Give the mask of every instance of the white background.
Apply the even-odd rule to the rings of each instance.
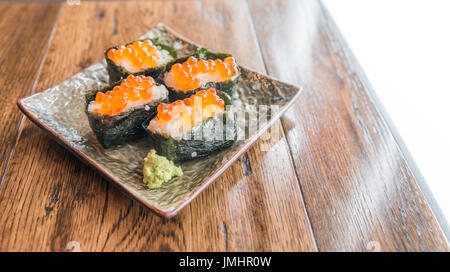
[[[436,200],[449,222],[450,216],[450,87],[448,80],[450,76],[450,0],[408,0],[322,0],[326,6],[363,69],[412,156]]]

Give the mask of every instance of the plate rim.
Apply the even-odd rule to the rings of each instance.
[[[41,93],[39,92],[20,99],[16,102],[19,108],[33,123],[46,132],[61,145],[68,150],[89,167],[99,172],[103,177],[121,190],[125,192],[127,196],[137,201],[158,215],[166,219],[172,218],[174,216],[200,194],[204,190],[210,185],[215,182],[220,175],[245,153],[264,132],[280,119],[283,114],[294,104],[303,91],[303,86],[299,86],[284,82],[271,76],[255,71],[245,66],[239,65],[252,72],[263,75],[269,79],[277,81],[297,89],[297,93],[290,99],[288,103],[284,106],[261,128],[253,135],[249,138],[225,161],[208,177],[202,181],[202,183],[189,193],[189,195],[174,207],[168,211],[164,211],[152,205],[127,188],[118,180],[117,180],[86,155],[73,146],[62,136],[42,122],[37,116],[27,109],[23,102],[24,100]],[[165,24],[161,22],[149,29],[157,27],[164,27],[169,32],[178,38],[198,47],[202,46],[186,38]],[[97,62],[79,72],[81,72],[98,63]],[[68,78],[73,78],[76,74]]]

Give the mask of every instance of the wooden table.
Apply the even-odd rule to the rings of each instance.
[[[447,225],[428,195],[418,172],[361,70],[326,10],[316,1],[258,0],[238,1],[174,1],[82,2],[79,6],[62,3],[40,3],[0,4],[1,61],[0,76],[2,117],[0,121],[1,140],[0,237],[0,251],[67,251],[68,244],[79,243],[82,251],[223,251],[346,251],[448,251]],[[192,40],[218,51],[228,51],[236,55],[239,62],[256,70],[305,87],[303,95],[276,126],[280,131],[280,140],[270,143],[260,140],[216,182],[170,221],[162,219],[127,197],[61,147],[22,115],[15,104],[18,99],[51,87],[101,59],[104,48],[134,39],[161,21]],[[271,144],[269,151],[263,151],[262,145]]]

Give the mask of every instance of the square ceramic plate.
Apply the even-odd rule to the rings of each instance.
[[[279,110],[269,111],[266,119],[255,123],[255,118],[249,117],[247,122],[241,122],[238,127],[245,136],[229,148],[206,158],[201,158],[180,164],[184,173],[183,177],[175,178],[156,189],[149,189],[142,183],[142,175],[143,159],[151,147],[151,143],[148,137],[122,146],[103,149],[95,137],[89,126],[84,110],[85,106],[84,93],[89,90],[107,85],[108,79],[105,60],[93,65],[58,85],[41,92],[20,100],[17,105],[33,122],[46,131],[65,147],[87,164],[99,172],[107,179],[122,189],[135,199],[161,216],[168,218],[173,216],[191,201],[202,191],[215,180],[235,161],[281,116],[300,94],[300,88],[289,84],[284,83],[241,66],[241,75],[238,81],[236,96],[232,106],[238,111],[254,112],[259,105],[274,106]],[[164,24],[159,24],[140,38],[149,37],[156,37],[165,43],[176,48],[180,57],[192,54],[199,46],[176,33]]]

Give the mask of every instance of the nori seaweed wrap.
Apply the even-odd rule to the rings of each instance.
[[[133,41],[121,46],[116,46],[109,48],[104,52],[111,84],[124,78],[131,74],[138,75],[146,75],[155,78],[158,76],[167,63],[171,62],[177,58],[177,51],[172,47],[162,43],[156,38],[151,39],[144,39]]]
[[[153,142],[153,146],[157,150],[158,154],[165,156],[170,160],[178,162],[206,156],[231,146],[236,140],[237,129],[235,120],[230,114],[226,112],[226,105],[231,105],[231,99],[226,93],[210,88],[211,89],[201,91],[189,98],[190,102],[195,101],[194,96],[200,96],[208,92],[207,96],[211,96],[221,103],[222,110],[215,112],[216,109],[206,114],[200,121],[195,123],[186,130],[175,136],[163,130],[169,127],[174,127],[173,123],[161,129],[160,123],[169,121],[161,121],[163,117],[161,113],[164,109],[176,111],[181,109],[185,117],[187,110],[183,110],[183,100],[179,100],[170,104],[160,104],[158,107],[158,112],[152,119],[145,122],[143,126],[150,136]],[[209,102],[204,99],[203,103],[209,103]],[[164,119],[168,119],[167,115]],[[172,109],[169,107],[173,105]]]
[[[166,85],[169,91],[169,99],[172,101],[189,97],[201,90],[212,88],[226,92],[231,98],[234,91],[237,80],[239,76],[239,68],[235,61],[234,57],[228,53],[214,53],[205,48],[199,48],[193,55],[175,60],[167,64],[157,79]]]
[[[141,75],[137,76],[129,75],[127,78],[122,80],[102,89],[89,91],[85,96],[86,100],[86,106],[85,110],[91,127],[98,140],[104,148],[108,148],[113,145],[118,145],[138,139],[147,135],[142,127],[142,123],[155,113],[158,105],[162,102],[168,102],[168,92],[164,85],[157,85],[153,78]]]

